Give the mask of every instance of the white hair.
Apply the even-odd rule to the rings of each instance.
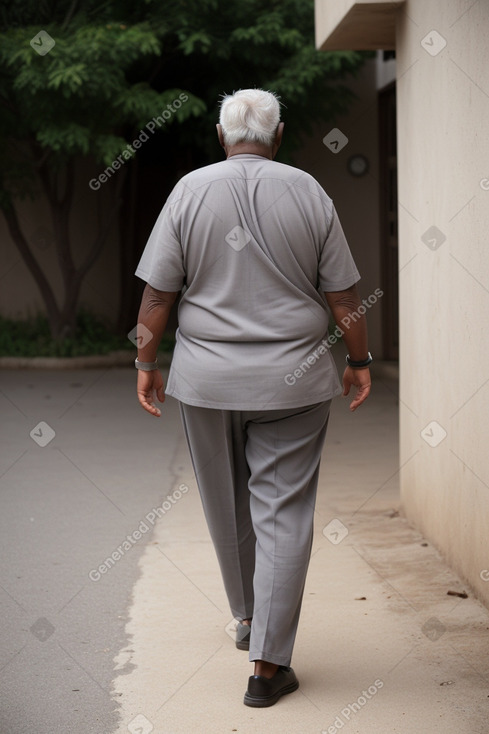
[[[274,93],[258,89],[244,89],[224,97],[221,104],[219,121],[221,125],[226,145],[232,146],[242,142],[252,142],[259,143],[269,146],[273,144],[280,119],[280,107],[278,98]]]

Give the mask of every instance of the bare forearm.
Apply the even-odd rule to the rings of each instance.
[[[347,316],[335,316],[336,323],[339,323],[343,333],[343,339],[346,345],[347,351],[352,361],[362,361],[366,359],[368,355],[368,340],[367,327],[365,315],[361,315],[359,319],[355,322],[351,322],[349,326],[343,325],[341,319]]]
[[[368,354],[368,339],[367,324],[365,315],[359,312],[359,308],[362,304],[357,288],[355,286],[340,293],[325,293],[326,299],[331,310],[336,323],[343,333],[343,339],[346,345],[350,358],[354,361],[362,361],[366,359]]]
[[[158,291],[147,285],[144,291],[138,316],[138,325],[143,325],[146,329],[138,329],[138,335],[143,337],[138,348],[138,360],[142,362],[152,362],[156,360],[157,350],[166,328],[171,308],[176,298],[177,293],[173,293]]]

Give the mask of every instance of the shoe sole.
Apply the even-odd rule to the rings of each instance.
[[[246,692],[244,696],[244,704],[251,707],[268,707],[273,705],[284,695],[293,692],[299,688],[299,682],[296,681],[284,687],[271,696],[265,697],[253,697]]]

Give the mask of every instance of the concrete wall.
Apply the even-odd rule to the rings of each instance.
[[[394,11],[404,0],[348,0],[316,0],[315,5],[316,47],[322,47],[323,39],[327,36],[322,31],[327,28],[328,49],[333,50],[372,50],[393,48],[395,36],[395,15]]]
[[[489,455],[486,438],[489,407],[489,253],[488,249],[489,225],[489,3],[485,0],[407,0],[403,3],[316,0],[316,41],[321,49],[337,48],[340,40],[344,49],[369,49],[375,37],[384,34],[387,49],[395,46],[398,114],[399,254],[400,320],[400,479],[402,508],[407,517],[432,541],[483,601],[489,605]],[[396,29],[395,45],[387,42],[393,21]],[[366,12],[373,12],[369,22],[364,22]]]
[[[356,79],[348,84],[357,97],[348,114],[335,122],[318,127],[316,134],[306,141],[302,150],[297,153],[294,159],[295,165],[311,173],[320,183],[335,203],[346,236],[361,276],[359,287],[362,297],[366,298],[381,286],[379,231],[378,134],[377,109],[377,82],[378,68],[376,59],[368,61]],[[370,349],[373,355],[379,357],[382,351],[381,314],[382,303],[380,299],[367,313]],[[366,156],[370,165],[368,173],[361,177],[354,177],[348,172],[347,162],[351,155],[360,153]],[[321,141],[335,126],[349,139],[347,145],[337,153],[333,153]]]
[[[442,551],[452,566],[468,580],[482,599],[489,604],[489,585],[479,574],[489,567],[489,455],[487,445],[489,402],[489,343],[486,330],[489,322],[489,73],[489,3],[454,0],[408,0],[397,19],[397,69],[400,247],[401,497],[405,513]]]

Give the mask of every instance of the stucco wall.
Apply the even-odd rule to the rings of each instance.
[[[483,600],[489,604],[489,583],[480,577],[489,566],[489,453],[487,447],[489,396],[489,342],[487,334],[489,319],[489,44],[489,3],[454,0],[408,0],[398,17],[397,40],[398,157],[400,240],[401,499],[405,513],[442,551],[449,562],[468,580]]]

